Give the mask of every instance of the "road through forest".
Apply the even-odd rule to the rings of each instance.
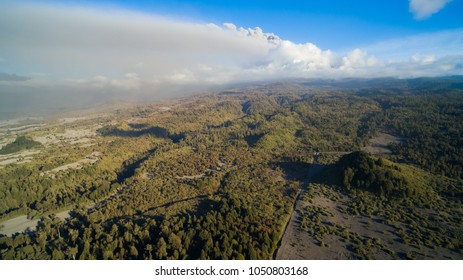
[[[313,161],[310,167],[306,178],[300,190],[293,208],[293,210],[289,220],[286,225],[285,229],[274,257],[274,259],[308,259],[312,258],[308,254],[311,252],[305,247],[309,243],[308,234],[298,230],[298,222],[300,219],[300,213],[303,213],[303,209],[308,204],[301,199],[306,191],[307,192],[309,184],[315,174],[319,173],[325,166],[318,164],[318,156],[315,156]]]

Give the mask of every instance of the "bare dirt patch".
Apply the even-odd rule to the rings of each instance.
[[[52,144],[71,144],[86,143],[94,141],[94,137],[96,136],[96,128],[94,129],[66,129],[64,133],[53,133],[41,136],[34,137],[33,139],[38,142],[42,143],[43,145],[48,146]]]
[[[73,123],[77,121],[84,120],[88,119],[88,117],[64,117],[66,118],[62,118],[58,119],[58,122],[63,123]]]
[[[28,231],[35,231],[40,220],[41,219],[35,219],[31,220],[27,218],[27,215],[22,215],[17,217],[10,219],[0,224],[0,234],[11,236],[17,233],[20,233]],[[56,213],[55,216],[63,220],[70,217],[70,210],[66,210]]]
[[[18,132],[27,132],[36,130],[43,126],[43,124],[30,124],[28,125],[24,125],[15,127],[1,128],[0,131],[4,132],[8,132],[14,134]]]
[[[206,177],[208,173],[213,172],[221,171],[223,167],[226,167],[227,165],[227,164],[219,160],[218,162],[217,160],[217,167],[214,168],[210,168],[204,171],[205,172],[200,174],[194,175],[177,176],[174,178],[179,179],[185,179],[189,180],[200,179]]]
[[[392,154],[392,152],[388,146],[392,143],[399,143],[403,141],[404,141],[404,139],[400,137],[395,136],[385,133],[379,132],[375,137],[370,140],[370,145],[362,148],[362,152],[363,151],[376,155],[388,155]]]
[[[292,214],[290,223],[283,239],[282,245],[277,255],[277,259],[393,259],[415,258],[420,259],[462,259],[461,255],[448,249],[439,247],[417,246],[403,242],[400,231],[407,228],[406,224],[400,222],[388,223],[384,217],[372,215],[368,216],[349,213],[347,209],[350,197],[326,185],[310,184],[305,197],[297,202],[296,209]]]
[[[303,186],[300,191],[296,199],[293,211],[287,224],[284,232],[282,237],[280,241],[280,245],[276,254],[275,255],[275,259],[308,259],[307,252],[311,252],[310,248],[305,247],[309,244],[308,236],[306,234],[302,234],[298,229],[298,222],[300,219],[300,214],[303,208],[304,208],[305,202],[301,200],[302,197],[307,190],[307,186],[314,175],[321,171],[323,167],[317,164],[313,164],[310,168]]]
[[[70,217],[70,211],[68,210],[66,210],[55,214],[55,216],[61,219],[62,220],[64,220]]]
[[[28,162],[32,161],[33,157],[33,155],[40,153],[40,151],[34,150],[27,150],[17,153],[4,155],[0,155],[0,168],[2,167],[1,166],[13,163],[19,164]]]
[[[64,171],[70,169],[81,169],[84,165],[93,164],[99,161],[102,154],[101,152],[93,152],[92,154],[88,155],[83,159],[79,160],[79,161],[68,164],[54,168],[54,169],[42,173],[39,175],[43,176],[47,174],[51,174],[52,178],[57,172]]]
[[[35,230],[37,226],[39,219],[31,220],[27,219],[27,215],[22,215],[20,216],[6,221],[1,224],[0,233],[9,236],[11,236],[16,233],[20,232],[24,232],[27,230]]]

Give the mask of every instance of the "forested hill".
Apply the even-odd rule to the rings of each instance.
[[[429,205],[434,203],[437,198],[438,189],[433,189],[431,175],[415,167],[404,164],[392,162],[386,158],[372,156],[365,152],[354,152],[342,157],[335,165],[338,170],[343,187],[348,191],[367,191],[377,196],[381,199],[385,199],[389,201],[405,201],[417,205]],[[443,182],[439,183],[443,186],[447,184]]]
[[[446,76],[448,77],[430,78],[412,78],[408,79],[386,78],[361,79],[357,78],[349,78],[333,80],[319,79],[307,80],[302,82],[305,86],[316,87],[329,87],[339,89],[360,89],[383,88],[406,90],[410,89],[413,90],[421,89],[430,90],[451,88],[454,89],[463,89],[463,76]]]
[[[409,189],[409,183],[405,177],[398,172],[393,172],[401,170],[398,166],[394,166],[392,163],[386,164],[384,159],[380,158],[374,158],[363,152],[354,152],[344,156],[338,161],[338,168],[342,169],[343,175],[342,181],[344,187],[348,190],[353,188],[365,190],[376,194],[380,196],[389,197],[403,197],[410,194],[406,193]]]
[[[42,144],[34,146],[36,153],[21,161],[20,149],[1,156],[0,181],[0,222],[25,215],[31,220],[40,219],[37,229],[0,237],[0,259],[268,259],[273,257],[299,192],[307,187],[306,177],[315,152],[319,152],[318,163],[324,166],[338,164],[339,172],[327,173],[338,178],[351,206],[344,212],[352,220],[378,213],[373,222],[384,221],[384,232],[378,237],[389,241],[383,245],[389,258],[405,258],[406,253],[418,250],[427,258],[437,251],[445,252],[437,256],[462,256],[461,223],[463,164],[463,91],[456,86],[460,78],[456,77],[446,84],[446,78],[434,80],[440,86],[382,86],[377,80],[372,88],[366,86],[339,88],[304,85],[302,81],[269,84],[137,106],[107,114],[52,122],[46,125],[12,135],[2,129],[2,143],[21,142],[3,147],[7,149],[23,142]],[[380,132],[400,137],[401,142],[387,145],[390,154],[377,156],[356,152],[339,159],[340,154],[361,150]],[[439,228],[451,229],[452,236],[447,236]],[[402,244],[394,234],[402,229]],[[64,220],[62,213],[69,210],[71,216]],[[337,186],[327,186],[327,193],[333,192]],[[346,240],[355,237],[353,233],[344,235]],[[356,254],[355,258],[377,256]],[[426,241],[427,236],[435,236],[431,243]],[[400,208],[400,216],[390,207]],[[313,227],[306,234],[316,234]],[[403,245],[407,241],[415,247]]]

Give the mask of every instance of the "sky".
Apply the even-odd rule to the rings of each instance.
[[[401,78],[430,76],[463,75],[463,0],[409,0],[369,1],[365,0],[263,1],[210,1],[206,0],[144,1],[41,1],[15,1],[5,0],[0,2],[0,95],[27,93],[78,93],[132,95],[160,95],[172,89],[201,88],[238,83],[299,78],[396,77]]]

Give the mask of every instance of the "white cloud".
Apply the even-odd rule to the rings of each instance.
[[[140,85],[141,87],[141,82],[139,77],[138,74],[134,73],[126,73],[122,79],[114,79],[109,82],[111,86],[112,86],[118,89],[127,90],[134,90],[139,89]]]
[[[301,44],[296,44],[286,40],[281,42],[276,50],[275,55],[275,59],[281,63],[285,65],[291,64],[300,66],[301,70],[309,70],[328,69],[336,66],[336,56],[332,51],[328,50],[324,51],[319,48],[315,45],[311,43]]]
[[[445,5],[452,1],[453,0],[409,0],[410,4],[409,8],[410,10],[413,14],[416,20],[417,19],[423,19],[427,18],[443,9]]]
[[[232,23],[224,23],[223,25],[226,29],[235,31],[237,29],[236,25],[235,25]]]
[[[94,87],[97,88],[102,88],[107,86],[108,82],[108,78],[104,76],[100,75],[97,75],[89,80],[88,83],[89,85]],[[87,81],[81,81],[85,83]]]
[[[368,67],[373,67],[378,66],[381,64],[378,59],[372,56],[369,56],[367,52],[360,49],[354,49],[354,50],[346,55],[342,60],[343,62],[341,66],[341,69],[352,69]]]
[[[430,64],[436,61],[435,55],[426,55],[424,56],[417,53],[411,57],[411,61],[415,63],[419,63],[425,65]]]
[[[102,75],[98,75],[88,80],[82,80],[82,79],[75,81],[69,81],[72,82],[76,82],[81,85],[86,86],[90,86],[94,88],[110,88],[116,90],[135,90],[140,88],[142,82],[137,73],[126,73],[121,77],[117,79],[111,79],[107,77]]]
[[[67,86],[83,91],[120,92],[150,94],[154,92],[166,92],[178,86],[190,89],[204,85],[218,85],[230,83],[288,78],[337,77],[362,77],[395,76],[406,77],[463,74],[463,30],[455,30],[387,41],[365,48],[358,48],[346,53],[338,53],[320,48],[312,43],[299,44],[283,39],[272,33],[266,33],[260,28],[240,28],[229,22],[223,25],[191,23],[156,16],[124,11],[114,11],[107,12],[95,9],[30,4],[5,6],[0,9],[0,50],[5,68],[19,69],[18,76],[33,72],[46,74],[26,82],[29,89],[34,86],[51,87],[55,84],[61,89]]]
[[[245,28],[234,29],[233,28],[234,27],[229,25],[231,24],[228,24],[224,26],[228,29],[232,28],[232,29],[230,30],[236,31],[236,30],[242,35],[248,37],[254,38],[262,41],[263,42],[277,44],[281,43],[281,39],[279,37],[272,33],[264,33],[262,29],[258,27],[245,29]]]

